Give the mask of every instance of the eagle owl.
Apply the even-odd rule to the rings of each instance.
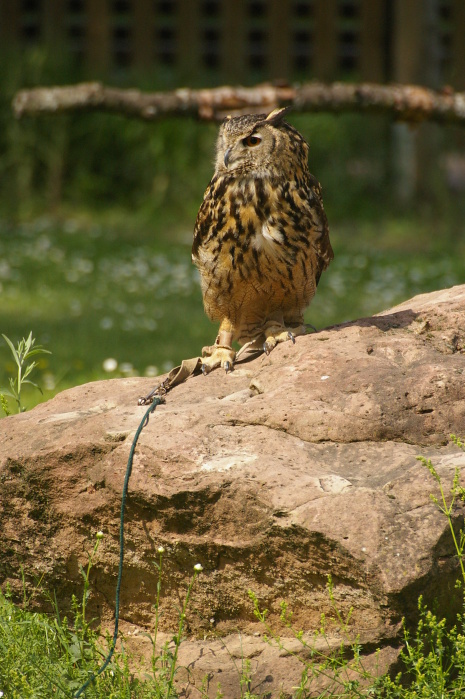
[[[319,183],[310,173],[308,167],[308,145],[299,132],[284,120],[285,109],[277,109],[268,114],[227,117],[221,127],[217,141],[215,174],[207,188],[195,224],[192,258],[199,270],[205,311],[210,320],[221,323],[215,345],[203,348],[202,372],[206,373],[221,365],[227,372],[233,368],[236,355],[231,343],[238,342],[244,349],[261,349],[268,353],[279,343],[305,333],[303,313],[313,298],[322,272],[326,269],[333,257]]]

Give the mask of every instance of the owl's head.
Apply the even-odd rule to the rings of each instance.
[[[289,178],[298,171],[307,168],[308,145],[296,129],[283,120],[288,108],[274,109],[270,114],[250,115],[235,117],[227,117],[220,128],[217,144],[216,174],[249,174],[253,176],[262,177],[285,174]]]

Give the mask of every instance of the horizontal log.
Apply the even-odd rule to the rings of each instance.
[[[227,115],[270,111],[279,106],[291,106],[295,112],[325,112],[332,113],[353,112],[385,113],[398,120],[416,123],[427,120],[445,124],[465,124],[465,93],[457,93],[448,87],[439,92],[415,85],[393,85],[339,83],[327,84],[316,82],[293,86],[282,86],[263,84],[248,88],[226,86],[210,89],[195,90],[187,88],[166,92],[145,93],[135,89],[120,89],[93,82],[60,87],[43,87],[19,91],[13,101],[14,114],[19,118],[27,115],[60,114],[76,111],[104,111],[150,121],[173,116],[189,116],[204,120],[220,121]]]

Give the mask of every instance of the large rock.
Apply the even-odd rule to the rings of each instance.
[[[342,640],[326,587],[328,574],[333,578],[335,603],[343,615],[354,607],[350,625],[369,655],[379,646],[381,670],[394,661],[400,642],[400,618],[414,619],[418,595],[439,600],[441,614],[453,613],[456,608],[456,560],[446,520],[429,498],[438,486],[416,455],[430,456],[448,489],[456,468],[465,469],[465,455],[449,444],[450,433],[465,434],[465,285],[415,298],[377,316],[339,325],[276,347],[271,354],[240,364],[231,375],[220,371],[192,378],[169,394],[165,405],[159,406],[140,436],[129,488],[125,526],[126,548],[121,607],[122,627],[142,653],[148,650],[148,641],[138,633],[154,624],[157,546],[166,547],[162,626],[165,633],[177,628],[177,609],[197,561],[205,568],[194,589],[181,661],[190,664],[196,679],[210,672],[212,696],[219,680],[227,698],[239,695],[236,665],[242,656],[251,658],[256,692],[291,691],[300,673],[299,663],[290,655],[265,645],[246,592],[250,587],[270,611],[270,622],[279,626],[279,600],[288,600],[297,628],[311,634],[326,613],[330,646]],[[0,421],[0,531],[0,579],[18,589],[21,564],[30,580],[39,576],[65,607],[80,585],[78,563],[86,563],[96,530],[106,533],[91,575],[93,613],[111,627],[118,558],[118,534],[121,491],[132,438],[146,408],[137,407],[137,397],[151,388],[152,380],[136,378],[92,383],[69,390],[29,412]],[[463,517],[463,506],[457,505],[456,519]]]

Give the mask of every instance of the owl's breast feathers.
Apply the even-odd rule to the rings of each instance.
[[[272,305],[274,299],[277,306],[289,303],[303,309],[310,303],[321,275],[333,257],[319,183],[308,172],[294,181],[280,179],[249,177],[214,176],[207,190],[196,221],[192,254],[193,260],[200,272],[205,308],[211,319],[224,313],[226,304],[255,303],[265,296]]]

